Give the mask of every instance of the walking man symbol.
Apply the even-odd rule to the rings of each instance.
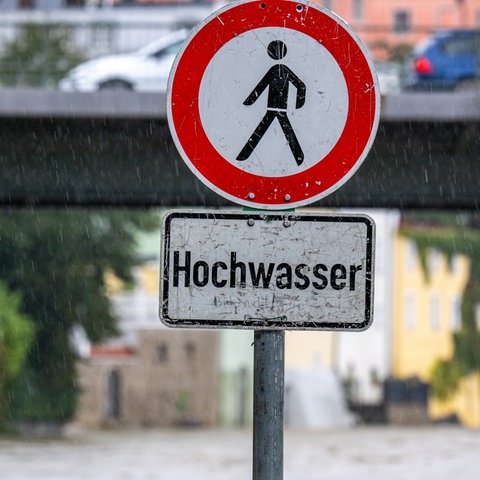
[[[298,166],[304,162],[304,154],[287,115],[288,94],[290,83],[296,88],[296,109],[300,109],[305,104],[306,86],[286,65],[279,63],[271,67],[243,103],[245,106],[253,105],[267,87],[268,89],[267,111],[237,157],[237,161],[243,161],[248,159],[271,124],[277,118]],[[281,40],[275,40],[270,43],[267,48],[268,55],[275,60],[280,60],[285,57],[288,48]]]

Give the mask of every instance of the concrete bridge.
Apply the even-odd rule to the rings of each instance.
[[[0,204],[5,205],[69,205],[176,206],[223,206],[232,204],[203,186],[186,167],[177,152],[170,135],[166,119],[165,97],[161,94],[121,92],[69,93],[51,90],[0,90]],[[414,94],[410,93],[384,97],[379,130],[372,150],[358,172],[341,189],[314,205],[324,207],[477,209],[480,205],[480,97],[476,94]]]

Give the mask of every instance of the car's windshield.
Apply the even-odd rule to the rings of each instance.
[[[177,43],[172,43],[165,47],[161,48],[155,52],[152,52],[151,55],[157,58],[160,58],[167,55],[176,55],[180,49],[182,45],[184,40],[183,39],[176,42]]]
[[[427,51],[434,43],[435,42],[434,38],[430,37],[418,43],[413,49],[413,54],[415,55],[419,55],[423,54],[423,52]]]
[[[163,36],[157,40],[139,49],[137,53],[144,56],[155,55],[162,51],[170,52],[175,53],[175,49],[178,49],[181,44],[185,39],[188,33],[186,30],[181,30],[171,34]]]

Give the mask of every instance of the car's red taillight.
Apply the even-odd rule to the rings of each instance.
[[[421,57],[415,60],[415,69],[417,73],[422,74],[432,74],[434,69],[429,59],[425,57]]]

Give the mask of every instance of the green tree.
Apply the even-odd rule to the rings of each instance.
[[[84,56],[77,51],[69,48],[69,32],[67,27],[60,25],[53,25],[47,26],[36,24],[26,24],[21,29],[17,37],[12,41],[6,44],[0,57],[0,83],[6,86],[24,85],[29,86],[54,86],[71,68],[84,60]]]
[[[14,419],[63,421],[71,418],[75,411],[77,394],[75,371],[75,356],[69,340],[73,327],[81,325],[91,341],[97,342],[117,334],[116,323],[111,311],[105,285],[105,272],[113,272],[126,283],[133,282],[131,268],[136,262],[136,236],[139,231],[148,231],[159,227],[156,214],[123,211],[45,210],[39,212],[22,210],[5,212],[0,218],[0,276],[10,289],[21,292],[23,300],[21,309],[34,320],[36,333],[24,367],[11,387],[9,414]]]
[[[475,213],[453,214],[444,213],[430,214],[426,215],[413,213],[406,217],[407,222],[401,231],[408,237],[415,240],[425,272],[428,276],[428,269],[426,260],[428,248],[434,248],[442,252],[450,258],[457,254],[462,254],[470,258],[470,276],[463,295],[461,314],[461,328],[453,334],[454,351],[451,359],[437,361],[431,376],[432,394],[443,401],[449,398],[457,391],[462,378],[476,372],[480,373],[480,334],[477,323],[476,314],[476,307],[480,298],[480,215]]]
[[[33,324],[28,317],[20,313],[20,304],[21,300],[19,295],[9,292],[4,285],[0,283],[0,429],[4,429],[7,404],[8,393],[13,380],[23,366],[27,352],[33,339],[34,329]]]

